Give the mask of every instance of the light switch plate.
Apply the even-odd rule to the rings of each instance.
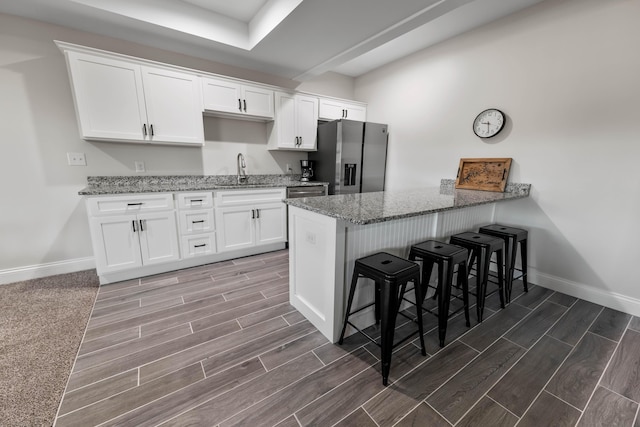
[[[75,166],[86,166],[86,161],[85,154],[83,153],[75,153],[69,152],[67,153],[68,165]]]

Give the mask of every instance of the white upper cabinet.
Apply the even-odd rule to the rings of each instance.
[[[357,121],[366,121],[366,106],[363,104],[328,98],[320,98],[319,115],[319,120],[327,120],[329,121],[341,119],[345,119]]]
[[[257,119],[270,120],[274,118],[274,91],[270,89],[265,88],[248,84],[241,84],[235,81],[231,80],[203,77],[202,79],[203,101],[204,111],[214,113],[222,113],[226,116],[241,118],[253,118]]]
[[[318,98],[300,94],[292,94],[277,92],[275,96],[276,111],[274,124],[269,137],[269,149],[274,150],[295,150],[312,151],[316,150],[317,125],[318,121]]]
[[[117,59],[71,51],[67,51],[67,55],[72,87],[81,136],[86,139],[155,143],[172,143],[202,145],[204,141],[202,115],[199,105],[200,97],[198,79],[196,75],[140,65],[136,63]]]

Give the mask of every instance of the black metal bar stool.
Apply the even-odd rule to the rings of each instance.
[[[523,229],[496,224],[490,224],[479,228],[479,233],[498,237],[504,240],[505,248],[505,262],[504,266],[506,275],[505,288],[505,300],[508,304],[511,299],[511,295],[513,280],[522,279],[524,287],[524,291],[528,293],[527,272],[527,247],[528,231]],[[520,247],[521,265],[520,269],[515,268],[518,243]],[[519,271],[520,275],[515,278],[515,271]]]
[[[501,308],[504,308],[503,283],[504,285],[503,268],[503,253],[504,243],[502,239],[483,234],[472,232],[463,232],[450,237],[449,243],[461,246],[469,250],[469,254],[468,271],[471,272],[475,261],[477,260],[476,275],[476,305],[478,322],[482,322],[483,318],[484,305],[487,294],[487,286],[489,279],[489,274],[490,260],[495,251],[497,259],[498,286]]]
[[[469,314],[468,287],[468,274],[467,270],[468,250],[463,247],[432,240],[410,246],[409,260],[413,261],[419,258],[423,261],[421,288],[422,300],[426,296],[428,288],[433,288],[438,299],[438,313],[422,308],[429,313],[437,315],[440,347],[444,347],[448,318],[456,314],[459,310],[449,314],[451,291],[454,274],[454,267],[458,264],[457,277],[458,287],[462,286],[462,296],[467,327],[470,327]],[[435,287],[429,284],[431,274],[434,264],[438,264],[438,281]]]
[[[420,286],[420,268],[417,264],[384,252],[380,252],[356,260],[350,288],[344,322],[339,341],[342,345],[347,324],[349,324],[371,341],[380,346],[381,350],[381,371],[383,379],[383,385],[387,386],[391,362],[392,349],[419,332],[422,352],[422,356],[426,355],[423,332]],[[394,345],[394,336],[396,319],[401,301],[409,281],[414,282],[418,330],[405,337]],[[375,304],[376,316],[376,324],[380,318],[381,327],[381,337],[379,343],[349,321],[349,316]],[[362,277],[374,280],[376,284],[375,301],[351,312],[351,308],[358,280]]]

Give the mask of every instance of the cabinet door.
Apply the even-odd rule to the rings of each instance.
[[[78,118],[81,136],[86,139],[105,140],[122,140],[143,142],[145,138],[143,131],[147,116],[144,99],[142,79],[139,66],[122,61],[74,52],[68,52],[68,61],[76,110]]]
[[[339,101],[326,99],[321,99],[319,105],[319,118],[323,120],[327,120],[331,121],[343,118],[344,110],[343,104]]]
[[[242,88],[243,112],[248,115],[256,116],[260,117],[274,119],[274,94],[273,90],[247,85],[243,85]]]
[[[319,118],[322,120],[330,120],[345,119],[357,121],[366,121],[366,107],[359,104],[350,104],[350,103],[338,100],[326,99],[320,99],[319,112]]]
[[[217,242],[218,251],[220,252],[245,248],[255,246],[255,241],[254,220],[252,217],[254,213],[252,207],[242,206],[215,208],[215,215]]]
[[[129,269],[142,266],[142,261],[138,233],[138,225],[135,215],[117,215],[108,217],[96,218],[92,218],[90,222],[92,240],[97,271],[99,275],[106,273]]]
[[[283,203],[272,203],[274,204],[256,205],[256,245],[282,242],[286,241],[287,232],[286,229],[286,205]]]
[[[202,145],[204,140],[202,110],[200,106],[200,88],[197,76],[173,71],[148,67],[141,67],[147,111],[148,125],[148,138],[154,142],[175,142]]]
[[[296,102],[297,134],[301,139],[300,149],[309,150],[316,150],[317,127],[318,121],[318,99],[313,97],[297,95],[296,98]]]
[[[366,109],[364,106],[352,104],[344,104],[345,114],[345,118],[349,120],[360,121],[366,121]]]
[[[296,111],[296,101],[293,95],[282,93],[277,93],[275,99],[277,110],[276,116],[277,136],[277,148],[295,149],[297,148]]]
[[[146,213],[137,215],[140,227],[139,235],[141,252],[144,265],[150,265],[180,259],[175,214],[172,210],[171,212]]]
[[[222,79],[202,78],[203,101],[205,110],[242,114],[242,108],[241,99],[242,97],[240,84],[230,81]]]

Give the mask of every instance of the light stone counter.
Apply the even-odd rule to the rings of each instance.
[[[88,186],[79,191],[78,195],[89,196],[96,195],[127,194],[161,192],[208,191],[227,189],[241,189],[308,186],[315,185],[329,185],[325,182],[300,182],[301,174],[293,175],[248,175],[248,182],[244,184],[237,184],[237,175],[206,175],[154,176],[91,176],[87,178]]]
[[[435,187],[403,191],[388,191],[328,196],[305,199],[290,199],[284,200],[287,204],[324,215],[362,225],[401,219],[421,215],[521,198],[528,197],[531,184],[511,184],[504,193],[483,191],[465,190],[455,190],[448,180],[443,180],[441,187]]]
[[[381,251],[407,258],[410,245],[431,239],[446,241],[450,235],[465,231],[476,230],[481,226],[494,222],[495,204],[529,197],[530,184],[509,184],[505,193],[465,190],[454,190],[453,180],[443,180],[440,187],[406,191],[394,191],[285,200],[289,207],[290,302],[333,343],[338,340],[342,325],[347,289],[356,259]],[[354,307],[362,307],[373,300],[373,286],[359,286],[354,299]],[[374,324],[373,308],[361,311],[349,320],[363,328]],[[527,226],[514,220],[508,224]]]

